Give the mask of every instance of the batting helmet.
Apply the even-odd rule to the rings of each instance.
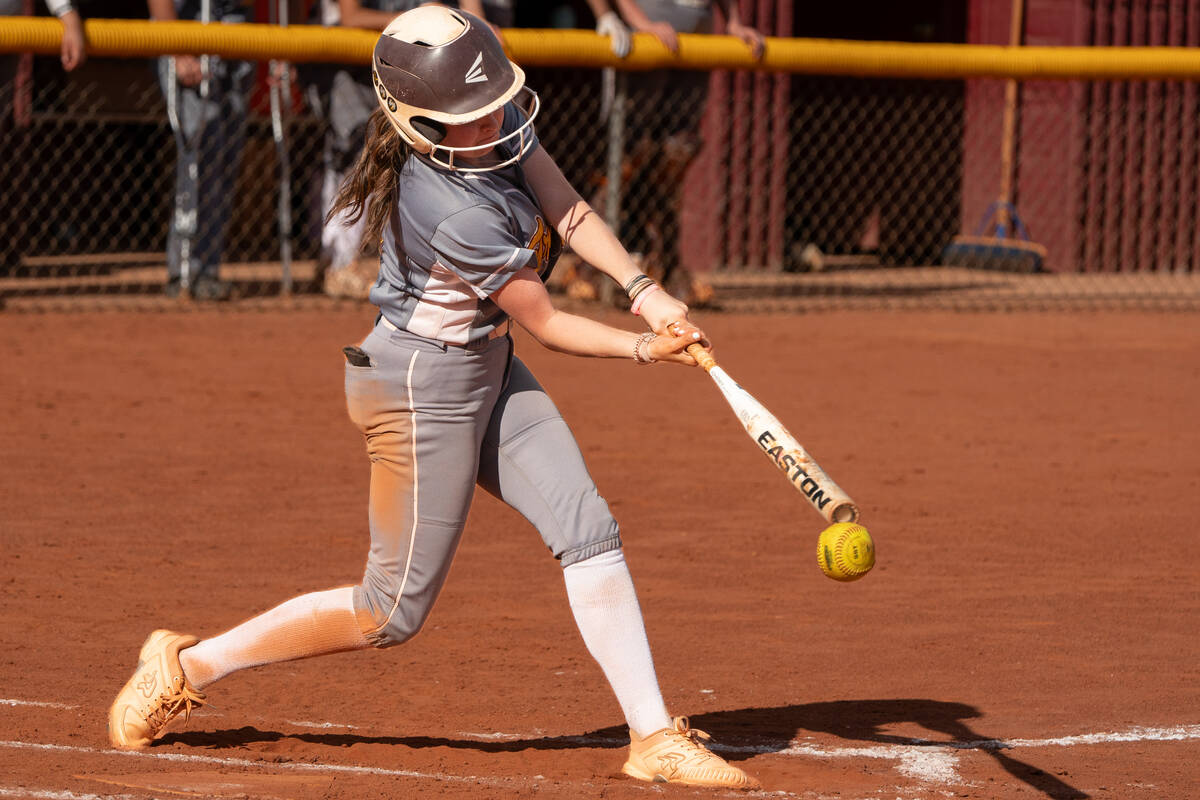
[[[502,45],[486,23],[468,13],[438,5],[424,5],[395,17],[380,35],[373,52],[373,81],[379,104],[398,133],[413,150],[447,169],[474,172],[492,170],[514,163],[526,154],[533,144],[532,123],[540,105],[536,95],[524,85],[524,72],[506,57]],[[491,142],[470,147],[448,147],[440,144],[446,133],[445,125],[466,123],[489,115],[524,92],[518,103],[525,117],[519,128]],[[470,156],[514,139],[511,157],[495,164],[466,166],[456,163],[456,156]]]

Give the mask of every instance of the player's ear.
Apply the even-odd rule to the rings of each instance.
[[[412,117],[410,124],[423,136],[435,145],[440,143],[446,136],[446,127],[441,123],[431,119],[423,117]]]

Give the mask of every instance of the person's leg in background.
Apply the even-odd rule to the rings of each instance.
[[[686,199],[685,180],[703,145],[702,128],[708,93],[708,74],[704,72],[674,71],[670,82],[671,90],[662,99],[662,106],[670,110],[663,119],[662,134],[656,167],[655,184],[663,188],[662,204],[658,210],[657,224],[661,239],[661,280],[664,287],[675,296],[683,298],[690,306],[699,307],[712,300],[712,288],[705,279],[690,268],[682,259],[682,220]]]
[[[165,291],[168,297],[179,297],[189,292],[199,271],[199,262],[196,257],[198,205],[199,139],[204,133],[201,129],[201,87],[207,93],[208,85],[193,87],[185,86],[176,79],[172,56],[158,59],[158,75],[176,145],[175,184],[166,244],[167,279]]]
[[[343,70],[335,74],[329,96],[329,111],[324,152],[326,157],[322,195],[325,210],[329,209],[345,175],[363,148],[367,123],[377,104],[371,86],[357,79],[354,72]],[[365,225],[365,215],[355,222],[350,222],[344,212],[334,218],[324,222],[321,237],[321,261],[324,266],[323,289],[329,296],[359,299],[366,298],[378,275],[378,262],[374,253],[364,254],[362,236]]]
[[[223,300],[231,296],[233,285],[220,278],[220,266],[224,258],[229,226],[237,196],[237,185],[246,134],[247,100],[253,77],[254,64],[250,62],[213,59],[212,95],[203,103],[201,111],[203,128],[199,138],[198,148],[196,261],[198,268],[191,294],[198,300]]]

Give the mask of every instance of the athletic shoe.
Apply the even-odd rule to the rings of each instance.
[[[759,788],[758,782],[740,769],[731,765],[708,749],[700,740],[710,740],[708,733],[690,728],[686,717],[675,717],[673,727],[660,730],[639,741],[631,732],[630,757],[621,770],[627,775],[642,780],[686,785],[743,789]]]
[[[196,301],[204,301],[223,302],[232,299],[234,288],[232,283],[211,277],[202,275],[195,279],[186,294]],[[169,278],[164,287],[164,295],[170,299],[177,299],[184,295],[181,278],[175,275]]]
[[[192,709],[205,703],[205,696],[193,688],[184,675],[179,659],[179,650],[198,644],[198,637],[157,629],[148,637],[139,654],[139,663],[133,675],[123,687],[110,709],[108,727],[110,741],[116,748],[135,749],[149,745],[172,719],[182,713],[186,722]]]
[[[191,296],[194,300],[201,301],[223,302],[231,299],[233,295],[233,283],[206,275],[197,276],[190,289]]]

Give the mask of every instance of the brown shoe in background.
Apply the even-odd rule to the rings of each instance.
[[[323,281],[323,290],[329,297],[366,300],[378,277],[378,261],[373,259],[359,259],[343,267],[326,269]]]

